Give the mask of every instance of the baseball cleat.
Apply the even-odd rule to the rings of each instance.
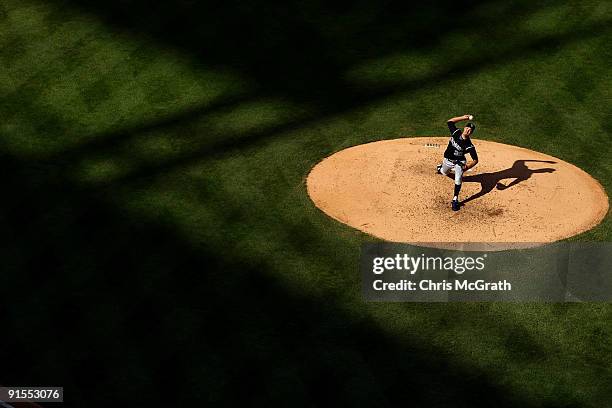
[[[441,174],[441,169],[442,165],[437,165],[436,170],[437,174]]]
[[[451,204],[453,212],[454,211],[459,211],[460,207],[459,202],[458,200],[452,200]]]

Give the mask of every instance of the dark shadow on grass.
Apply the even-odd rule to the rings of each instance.
[[[481,22],[463,18],[466,11],[489,2],[480,0],[435,0],[417,7],[397,0],[382,2],[369,1],[342,5],[317,0],[284,2],[262,1],[254,3],[232,0],[220,2],[183,0],[179,1],[164,0],[153,3],[143,0],[112,0],[104,2],[89,0],[57,0],[57,4],[66,7],[75,7],[94,13],[106,23],[123,31],[150,38],[160,45],[183,51],[197,61],[218,69],[241,73],[263,92],[313,104],[325,110],[361,102],[365,95],[347,83],[345,77],[347,69],[360,62],[408,49],[427,49],[435,45],[450,32]],[[517,5],[511,8],[516,14],[534,7],[531,5]]]
[[[554,161],[534,160],[516,160],[511,167],[500,171],[489,173],[483,173],[475,175],[468,175],[463,177],[463,181],[468,183],[475,182],[480,184],[481,190],[477,193],[463,200],[462,204],[475,200],[489,193],[495,188],[499,190],[505,190],[531,178],[534,174],[551,173],[556,170],[552,168],[529,169],[525,163],[541,163],[554,164]],[[510,179],[509,183],[505,184],[501,181]]]
[[[270,274],[275,269],[265,261],[243,258],[230,241],[192,243],[177,233],[171,221],[160,214],[155,221],[119,210],[113,200],[117,191],[107,193],[70,186],[59,168],[48,162],[21,163],[4,154],[0,159],[4,196],[0,204],[0,226],[6,239],[0,251],[3,261],[0,290],[0,317],[5,335],[0,354],[3,364],[0,383],[64,385],[72,406],[107,407],[110,401],[132,401],[137,394],[139,406],[204,406],[239,405],[247,399],[249,406],[287,405],[298,406],[373,406],[528,407],[537,406],[497,384],[476,366],[454,364],[451,353],[404,338],[391,338],[366,316],[358,318],[344,309],[334,298],[312,295],[287,286]],[[230,208],[217,213],[222,218],[227,211],[240,219],[240,211]]]
[[[435,72],[417,79],[362,87],[346,80],[347,71],[365,62],[407,51],[431,50],[454,33],[478,26],[488,27],[511,15],[516,19],[530,14],[543,7],[534,3],[506,4],[485,1],[463,0],[459,2],[439,0],[418,7],[395,0],[386,3],[368,2],[340,7],[321,2],[260,3],[252,6],[236,1],[217,3],[185,0],[177,2],[160,1],[153,5],[143,0],[96,2],[89,0],[56,0],[56,4],[67,9],[75,7],[95,14],[113,28],[152,39],[158,44],[182,51],[197,64],[241,73],[253,89],[248,95],[230,96],[166,116],[132,123],[123,128],[109,130],[85,137],[87,141],[57,155],[58,160],[66,162],[115,151],[143,133],[158,131],[166,132],[177,131],[203,121],[221,108],[230,111],[241,103],[256,102],[262,98],[277,97],[303,105],[308,113],[240,134],[229,131],[211,132],[205,127],[188,131],[192,138],[205,141],[189,152],[135,167],[134,173],[122,176],[126,181],[141,177],[148,177],[213,156],[228,154],[272,140],[294,130],[314,125],[324,120],[382,101],[398,94],[434,86],[447,79],[453,79],[533,55],[548,53],[570,42],[590,37],[611,28],[607,22],[515,42],[498,42],[496,47],[488,47],[489,41],[476,41],[473,53],[438,66]],[[67,135],[74,131],[62,119],[34,103],[31,107],[36,129],[45,134],[51,128]],[[493,5],[491,13],[465,18],[465,11]],[[18,90],[13,110],[22,113],[23,95]],[[62,12],[49,17],[49,24],[64,22]],[[510,39],[500,27],[500,32],[492,33],[503,39]],[[35,102],[37,89],[29,93]]]
[[[101,149],[110,151],[144,133],[154,131],[175,131],[182,126],[188,126],[199,121],[205,121],[209,114],[216,111],[216,104],[229,111],[242,103],[255,102],[261,98],[279,95],[290,100],[296,100],[308,103],[313,109],[302,115],[238,134],[230,132],[211,133],[204,127],[201,133],[193,132],[192,138],[205,140],[201,147],[195,148],[190,152],[153,163],[146,164],[114,181],[121,182],[130,181],[163,173],[173,169],[215,156],[230,154],[273,140],[293,131],[314,125],[328,119],[384,100],[402,93],[434,86],[447,79],[469,75],[482,70],[540,54],[569,43],[592,37],[612,27],[607,22],[560,34],[554,34],[515,45],[496,54],[476,54],[417,80],[359,90],[354,89],[340,79],[334,82],[334,86],[325,85],[326,92],[343,94],[340,100],[333,98],[329,95],[319,96],[332,104],[320,103],[317,98],[302,97],[319,86],[316,82],[308,83],[313,79],[302,78],[306,93],[292,94],[290,89],[284,94],[280,89],[272,87],[263,87],[247,96],[223,97],[218,101],[199,107],[195,107],[160,120],[131,125],[123,129],[117,129],[88,137],[92,142],[80,145],[72,151],[68,149],[58,155],[59,160],[78,159],[89,154],[99,154]],[[344,93],[347,86],[360,95]],[[345,99],[345,95],[352,95]]]

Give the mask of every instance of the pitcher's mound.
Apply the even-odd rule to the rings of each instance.
[[[440,163],[449,137],[433,138],[407,138],[370,143],[345,149],[325,159],[313,168],[307,179],[308,192],[317,207],[334,219],[387,241],[415,243],[458,242],[542,243],[556,241],[584,232],[601,222],[608,210],[608,198],[602,186],[588,174],[575,166],[551,156],[514,146],[486,141],[474,140],[480,160],[479,164],[464,176],[461,194],[461,211],[453,212],[450,205],[454,183],[452,179],[436,173],[436,165]]]

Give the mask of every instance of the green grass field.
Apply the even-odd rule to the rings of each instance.
[[[98,407],[120,402],[144,406],[222,406],[248,401],[250,406],[284,406],[612,407],[612,307],[606,304],[444,304],[366,303],[361,299],[358,267],[360,244],[374,239],[327,217],[308,200],[304,180],[310,169],[324,157],[349,146],[382,139],[446,134],[446,118],[467,113],[477,114],[477,138],[515,144],[559,157],[586,170],[612,194],[612,47],[612,3],[604,1],[434,1],[415,7],[395,1],[367,1],[334,6],[315,0],[272,3],[175,1],[1,0],[0,5],[0,166],[2,170],[0,308],[2,331],[0,385],[64,385],[67,405]],[[611,216],[577,239],[611,241]]]

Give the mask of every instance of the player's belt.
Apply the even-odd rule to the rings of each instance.
[[[454,164],[456,164],[461,163],[466,161],[465,158],[461,159],[453,159],[445,158],[449,161]]]

